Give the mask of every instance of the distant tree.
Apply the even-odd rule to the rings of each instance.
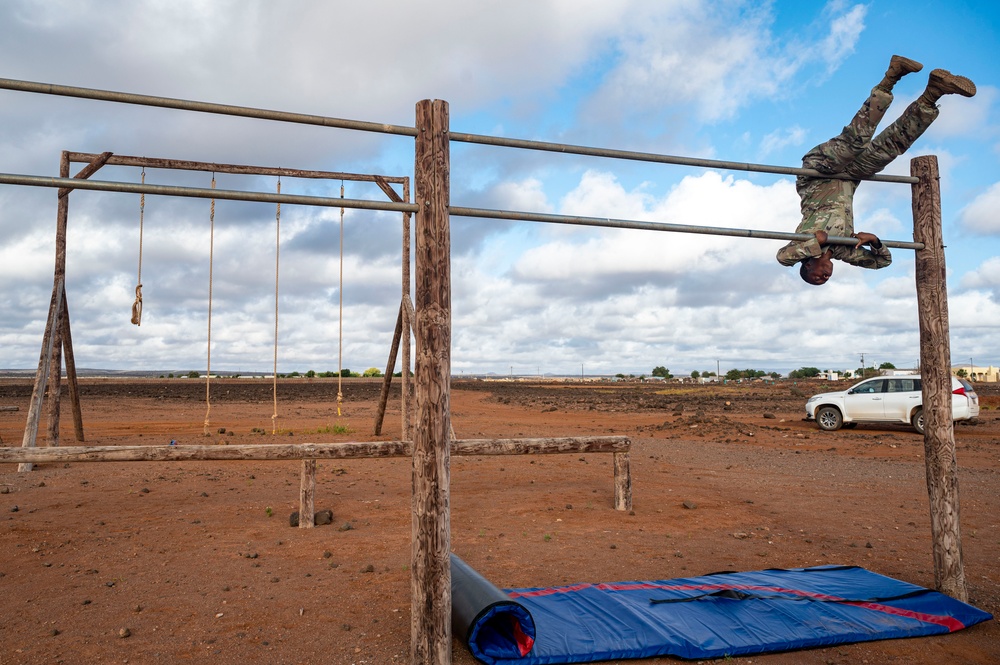
[[[737,380],[742,378],[741,372],[736,369],[730,369],[725,375],[725,380]]]
[[[343,368],[345,369],[341,369],[340,374],[341,377],[351,377],[352,373],[350,369],[349,369]]]
[[[705,371],[700,374],[704,377],[712,377],[716,376],[716,373],[711,371]]]
[[[879,369],[896,369],[895,365],[890,362],[884,362],[879,365]]]
[[[789,378],[797,379],[802,378],[812,378],[817,376],[820,374],[820,370],[815,367],[803,367],[789,373]]]
[[[700,377],[700,374],[698,370],[695,370],[690,373],[691,378],[696,379]]]
[[[187,377],[196,379],[200,377],[200,373],[197,371],[193,370],[188,372]]]
[[[657,366],[651,371],[651,375],[656,377],[660,377],[666,379],[672,378],[672,375],[666,367],[661,366]]]
[[[615,377],[622,380],[626,378],[624,374],[622,373],[618,373],[614,375],[616,376]]]
[[[777,379],[781,377],[780,373],[776,372],[777,371],[772,371],[769,376],[773,379]]]
[[[374,367],[370,367],[363,372],[363,377],[382,377],[382,372],[378,368]]]
[[[968,372],[963,368],[959,368],[955,373],[957,377],[964,378],[968,377]]]
[[[308,378],[315,378],[317,373],[313,370],[308,370],[305,375]]]

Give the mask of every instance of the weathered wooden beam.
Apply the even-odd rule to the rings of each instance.
[[[283,444],[106,446],[68,446],[53,448],[0,447],[0,463],[113,462],[169,461],[274,461],[312,459],[347,459],[408,457],[412,455],[412,443],[407,441],[376,441],[371,442],[315,443]],[[449,454],[459,456],[575,454],[594,453],[628,453],[632,442],[625,436],[604,436],[600,437],[567,437],[524,439],[472,439],[451,441]]]
[[[963,561],[960,525],[960,510],[956,450],[952,414],[951,361],[945,257],[942,229],[939,175],[937,157],[930,155],[911,159],[911,175],[920,179],[913,188],[914,240],[924,244],[924,248],[915,252],[915,274],[918,310],[924,419],[924,444],[927,486],[930,506],[935,585],[938,590],[965,602],[968,597]]]
[[[63,289],[63,295],[62,340],[69,393],[73,417],[75,438],[79,442],[85,441],[79,386],[72,340],[70,317],[64,282]]]
[[[396,359],[398,353],[403,330],[404,316],[404,308],[401,302],[399,310],[389,353],[378,404],[377,407],[373,434],[377,436],[381,435],[382,428]]]
[[[56,322],[59,318],[59,310],[63,300],[61,296],[63,287],[63,279],[57,278],[53,288],[45,330],[43,334],[42,346],[26,420],[26,425],[22,440],[23,449],[35,449],[43,401],[47,383],[54,339],[53,330]],[[19,464],[18,472],[31,472],[32,464],[26,461]]]
[[[450,665],[452,644],[451,623],[450,526],[450,460],[449,456],[451,340],[450,237],[449,209],[450,197],[449,108],[444,100],[422,100],[416,104],[415,175],[415,201],[419,207],[416,219],[415,248],[415,335],[417,340],[415,409],[416,421],[413,438],[412,478],[411,583],[411,664],[416,665]]]
[[[126,166],[178,170],[188,170],[246,175],[284,176],[311,179],[320,179],[373,182],[378,178],[388,183],[403,183],[409,179],[404,176],[392,176],[326,171],[294,169],[290,168],[214,163],[173,159],[118,155],[113,155],[106,160],[106,164],[116,166]],[[70,160],[74,162],[89,162],[99,155],[90,153],[69,152]]]

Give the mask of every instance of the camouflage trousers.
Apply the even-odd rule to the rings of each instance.
[[[869,177],[878,173],[913,144],[938,116],[939,110],[932,104],[926,104],[918,100],[910,104],[901,116],[875,137],[874,132],[893,99],[893,94],[875,87],[852,120],[839,135],[810,150],[803,158],[803,167],[814,169],[826,174],[845,173],[859,179]]]

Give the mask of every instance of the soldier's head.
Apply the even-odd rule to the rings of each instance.
[[[832,275],[833,271],[832,259],[825,253],[819,257],[813,257],[805,259],[800,263],[800,276],[807,283],[818,286],[826,283]]]

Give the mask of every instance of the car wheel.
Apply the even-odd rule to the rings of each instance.
[[[821,430],[830,431],[834,431],[838,429],[842,426],[843,422],[842,416],[840,412],[837,408],[830,406],[824,406],[819,409],[816,414],[816,421]]]
[[[914,413],[911,419],[911,423],[914,428],[918,433],[923,434],[924,432],[924,416],[922,408],[918,408]]]

